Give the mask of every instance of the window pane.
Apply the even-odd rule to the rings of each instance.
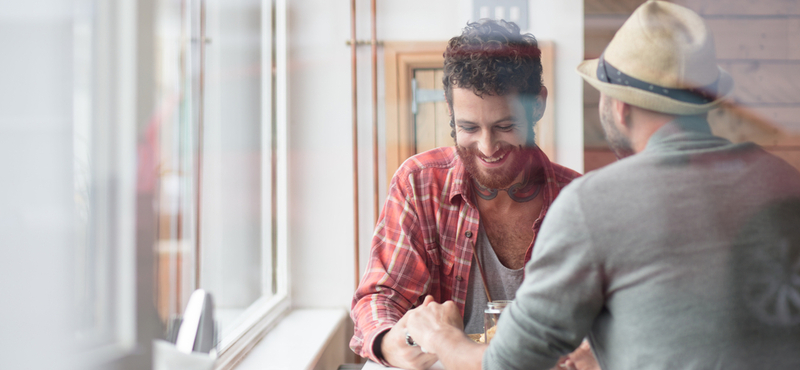
[[[261,2],[250,0],[208,2],[207,21],[208,38],[206,60],[204,156],[201,214],[201,241],[202,257],[200,285],[214,295],[220,327],[224,333],[244,310],[264,295],[270,293],[263,276],[265,267],[262,247],[269,247],[271,237],[265,237],[263,222],[269,220],[269,214],[263,215],[264,204],[269,204],[269,199],[262,199],[262,191],[269,188],[269,171],[264,171],[263,155],[270,147],[263,143],[262,126],[271,127],[262,120],[261,35]]]
[[[160,2],[158,34],[160,63],[159,100],[162,109],[154,120],[160,143],[158,278],[158,307],[163,321],[181,314],[192,291],[201,287],[212,294],[222,338],[240,323],[252,325],[252,316],[247,321],[242,314],[256,302],[265,300],[273,294],[272,263],[273,218],[272,153],[271,74],[263,78],[262,67],[265,57],[271,64],[271,51],[263,48],[262,2],[255,0],[164,1]]]
[[[188,38],[188,14],[185,1],[168,1],[159,1],[159,12],[157,28],[158,61],[157,110],[148,124],[147,135],[149,140],[157,142],[158,170],[158,241],[156,246],[157,258],[157,306],[160,317],[165,322],[172,317],[180,314],[194,286],[193,275],[194,248],[191,225],[192,219],[192,163],[194,159],[191,136],[192,119],[191,108],[192,97],[191,90],[193,80],[190,74],[191,57]]]

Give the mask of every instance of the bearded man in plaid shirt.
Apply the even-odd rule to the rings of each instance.
[[[461,311],[467,333],[483,332],[483,313],[487,300],[512,299],[523,278],[523,267],[530,258],[538,230],[549,207],[563,187],[580,175],[576,172],[551,162],[535,144],[533,127],[544,113],[547,90],[542,84],[541,52],[534,36],[521,33],[514,23],[485,20],[468,24],[461,35],[450,39],[444,55],[444,88],[456,146],[435,149],[410,157],[393,176],[386,202],[376,227],[367,269],[354,296],[351,314],[356,330],[349,346],[358,354],[383,364],[410,369],[424,369],[437,361],[437,356],[425,353],[406,337],[404,314],[421,303],[430,294],[438,302],[453,300]]]

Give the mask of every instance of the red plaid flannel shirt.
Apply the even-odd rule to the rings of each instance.
[[[373,353],[373,344],[377,335],[389,329],[410,309],[420,304],[429,293],[437,302],[454,301],[463,315],[473,254],[467,240],[475,241],[479,227],[479,212],[472,200],[470,177],[456,153],[455,146],[430,150],[409,158],[394,175],[386,202],[375,229],[368,266],[355,293],[351,309],[351,316],[355,324],[354,335],[350,342],[351,349],[359,355],[389,365]],[[532,226],[535,239],[547,210],[561,189],[581,174],[551,162],[538,147],[534,152],[536,162],[542,166],[547,180],[541,193],[544,198],[541,213]],[[531,257],[533,242],[526,252],[526,263]]]

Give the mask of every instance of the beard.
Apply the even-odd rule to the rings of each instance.
[[[633,149],[629,138],[624,135],[616,126],[611,109],[610,99],[606,99],[600,110],[600,120],[609,146],[612,150],[617,158],[620,159],[633,155],[635,153]]]
[[[505,152],[507,156],[513,153],[511,161],[504,166],[497,168],[485,168],[478,163],[482,155],[475,147],[464,147],[456,143],[457,153],[461,159],[468,173],[483,186],[492,189],[505,189],[512,185],[514,181],[528,166],[533,154],[534,148],[521,146],[515,147],[509,144],[503,145],[498,152]]]

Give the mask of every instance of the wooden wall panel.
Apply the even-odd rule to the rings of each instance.
[[[754,115],[772,123],[777,126],[783,128],[786,132],[795,133],[800,133],[800,106],[780,106],[776,107],[772,106],[754,106],[750,107],[743,107],[751,110]]]
[[[798,50],[800,50],[800,19],[771,19],[758,18],[754,19],[710,19],[706,21],[715,38],[718,59],[748,59],[771,60],[785,60],[798,59]]]
[[[584,55],[585,59],[591,59],[598,58],[602,53],[615,34],[617,29],[610,29],[603,27],[591,27],[587,24],[584,34],[584,43],[585,41]]]
[[[800,2],[795,0],[673,0],[672,2],[685,6],[693,10],[702,15],[748,15],[752,16],[789,15],[800,15]]]
[[[790,41],[789,45],[787,45],[790,50],[790,58],[796,60],[800,60],[800,19],[790,19],[788,26],[788,33],[790,36]]]
[[[644,0],[585,0],[584,5],[584,10],[586,15],[605,15],[622,14],[629,15],[640,5],[646,1]]]
[[[733,96],[738,102],[746,104],[800,104],[800,61],[784,62],[773,62],[746,61],[742,62],[725,62],[720,65],[733,76],[735,83],[735,88]]]
[[[616,161],[617,159],[613,152],[607,146],[604,148],[586,148],[584,151],[584,173],[603,167]]]
[[[584,148],[604,148],[608,146],[605,139],[605,135],[600,122],[598,108],[598,104],[594,105],[584,106],[584,114],[583,112],[584,122],[583,128],[584,130]]]
[[[672,0],[672,2],[685,6],[702,15],[739,15],[744,14],[760,16],[789,15],[800,15],[800,2],[793,0]],[[585,0],[584,5],[585,15],[600,15],[629,14],[646,0]]]
[[[702,15],[710,16],[727,15],[738,15],[745,14],[755,16],[773,16],[800,15],[800,2],[793,0],[672,0],[672,2],[682,5],[693,10]],[[646,0],[584,0],[584,10],[586,15],[611,15],[622,14],[629,15]]]
[[[751,141],[766,146],[787,145],[791,146],[800,145],[800,135],[795,128],[790,130],[787,126],[777,124],[764,118],[751,108],[734,105],[727,105],[709,112],[709,122],[715,134],[735,142]]]
[[[706,22],[714,35],[718,59],[796,60],[800,58],[800,19],[708,19]],[[586,59],[599,57],[616,32],[617,28],[610,28],[605,23],[617,23],[608,21],[600,22],[587,22],[584,34],[585,42],[584,54]]]
[[[589,84],[584,81],[584,104],[591,104],[595,105],[599,104],[599,99],[600,95],[599,91]]]
[[[726,138],[733,142],[739,142],[752,141],[762,145],[774,145],[780,137],[780,130],[766,122],[749,115],[748,111],[740,108],[728,107],[722,107],[709,112],[708,119],[713,133],[718,136]]]

